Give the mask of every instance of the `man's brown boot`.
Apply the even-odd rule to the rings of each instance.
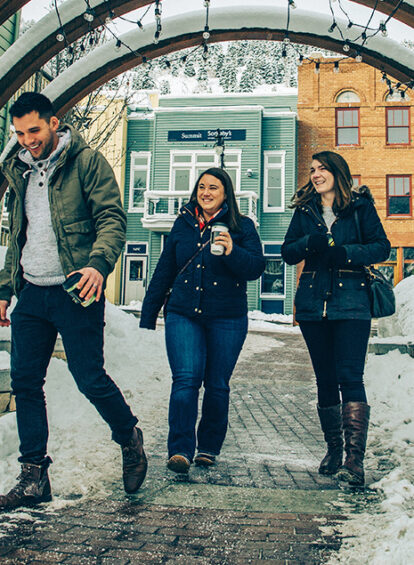
[[[123,475],[124,489],[129,494],[133,494],[139,489],[145,478],[147,470],[147,459],[143,447],[143,435],[141,429],[134,427],[131,438],[128,444],[122,447],[123,467]]]
[[[50,483],[47,470],[51,460],[48,459],[44,465],[37,465],[29,463],[23,463],[21,466],[21,472],[18,478],[17,484],[5,495],[0,495],[0,511],[8,511],[23,506],[32,506],[44,502],[48,502],[52,499]]]

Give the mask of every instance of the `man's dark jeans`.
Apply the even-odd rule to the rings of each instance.
[[[104,299],[85,308],[73,302],[67,293],[59,286],[41,287],[26,282],[11,316],[12,337],[11,368],[12,389],[16,397],[16,409],[18,429],[20,440],[20,462],[41,463],[47,455],[48,426],[45,399],[43,388],[48,367],[58,332],[61,336],[67,357],[68,365],[80,391],[88,398],[111,428],[113,440],[122,445],[129,441],[133,428],[138,420],[132,413],[119,389],[104,370],[103,340],[104,326]]]
[[[230,386],[229,382],[247,334],[248,321],[246,316],[235,318],[217,318],[197,320],[169,312],[167,316],[165,329],[167,352],[173,378],[169,409],[169,426],[168,447],[169,457],[176,454],[182,454],[192,460],[196,445],[195,427],[197,418],[199,388],[204,384],[204,392],[201,418],[197,432],[198,451],[215,455],[219,455],[227,430]]]

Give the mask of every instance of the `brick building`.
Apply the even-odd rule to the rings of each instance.
[[[374,196],[377,209],[392,246],[390,258],[383,266],[396,285],[405,275],[414,274],[414,226],[413,193],[414,149],[413,136],[414,126],[413,103],[413,91],[407,91],[403,99],[399,93],[389,95],[387,85],[381,81],[382,73],[373,67],[351,60],[342,61],[337,58],[320,58],[319,72],[315,72],[315,63],[308,63],[299,67],[298,84],[298,187],[307,183],[312,153],[323,150],[337,151],[347,160],[356,183],[368,185]]]

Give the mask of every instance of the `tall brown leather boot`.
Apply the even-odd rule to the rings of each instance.
[[[337,476],[339,480],[346,482],[351,486],[360,486],[364,485],[364,469],[363,464],[365,453],[370,413],[370,406],[364,402],[350,402],[343,404],[343,422],[345,441],[346,458],[344,464],[340,469]]]
[[[48,502],[52,499],[50,483],[47,470],[51,461],[50,457],[46,459],[45,463],[41,465],[37,465],[29,463],[23,463],[21,466],[21,472],[18,478],[17,484],[5,495],[0,495],[0,511],[8,511],[23,506],[32,506],[44,502]]]
[[[319,474],[332,475],[336,473],[342,464],[343,456],[343,436],[342,421],[341,404],[328,407],[321,407],[317,406],[318,413],[325,440],[327,444],[328,450],[319,467]]]

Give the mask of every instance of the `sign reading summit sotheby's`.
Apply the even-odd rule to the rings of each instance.
[[[190,141],[188,142],[201,141],[215,141],[217,137],[217,130],[173,130],[168,132],[168,142],[183,142]],[[223,137],[224,141],[242,141],[246,140],[246,129],[224,129],[219,131]]]

